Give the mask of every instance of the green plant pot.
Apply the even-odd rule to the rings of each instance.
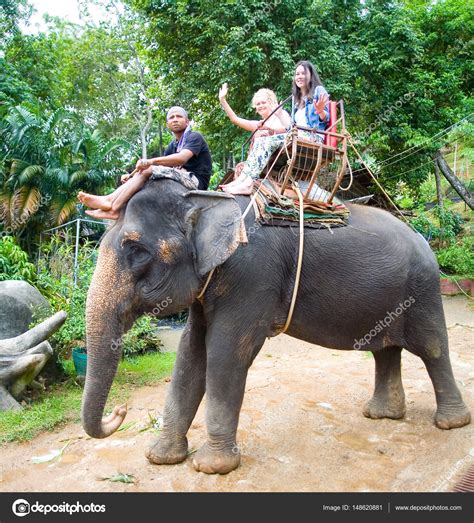
[[[77,347],[72,349],[72,357],[75,369],[78,376],[86,376],[87,360],[87,356],[86,349],[81,347]]]

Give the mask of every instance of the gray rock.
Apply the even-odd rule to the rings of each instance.
[[[50,316],[52,312],[51,307],[47,300],[42,296],[36,288],[26,282],[22,281],[9,280],[0,282],[0,339],[12,338],[27,331],[33,319],[33,314],[42,314],[42,317]]]

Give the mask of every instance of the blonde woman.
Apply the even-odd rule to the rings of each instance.
[[[264,123],[264,121],[278,105],[276,95],[272,90],[263,88],[257,91],[252,98],[252,105],[262,120],[249,120],[237,116],[227,101],[228,87],[224,82],[219,91],[219,99],[222,106],[232,123],[250,132],[256,131],[252,141],[249,156],[244,165],[238,164],[236,170],[237,177],[234,181],[220,187],[226,192],[233,194],[250,194],[252,190],[253,180],[257,178],[272,152],[283,140],[284,134],[291,125],[291,117],[284,109],[280,108]]]

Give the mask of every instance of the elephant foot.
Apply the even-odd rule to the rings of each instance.
[[[471,414],[467,406],[462,401],[461,404],[456,407],[438,407],[435,417],[435,424],[438,428],[446,430],[457,428],[467,425],[471,422]]]
[[[186,437],[180,438],[165,438],[161,435],[153,446],[152,446],[146,451],[146,456],[149,461],[154,464],[175,464],[183,462],[186,459],[188,451],[188,442]]]
[[[392,419],[400,419],[404,417],[406,412],[406,408],[404,400],[402,401],[384,401],[373,398],[364,406],[363,412],[364,416],[373,419],[389,418]]]
[[[193,463],[195,470],[209,474],[226,474],[237,468],[240,463],[240,452],[235,445],[231,450],[218,450],[214,449],[206,442],[197,452],[194,456]]]

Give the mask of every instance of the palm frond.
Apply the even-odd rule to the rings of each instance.
[[[43,175],[45,170],[43,166],[39,165],[28,165],[20,174],[17,180],[20,185],[26,185],[31,184],[35,177],[39,177]]]
[[[31,216],[37,212],[40,206],[41,194],[37,187],[31,186],[24,186],[14,191],[13,204],[15,216],[14,228],[18,228],[26,223]]]
[[[84,170],[78,170],[71,175],[70,180],[70,184],[72,187],[76,187],[84,181],[87,180],[88,174],[88,172]]]
[[[14,219],[14,193],[5,189],[0,192],[0,220],[3,222],[4,226],[10,226]]]
[[[102,146],[99,152],[99,159],[102,160],[104,159],[114,151],[123,148],[128,149],[132,149],[132,144],[123,139],[117,138],[109,140],[104,144]]]
[[[51,132],[51,130],[55,128],[57,124],[62,121],[69,120],[73,120],[77,117],[74,114],[62,108],[60,108],[55,110],[52,114],[47,120],[44,125],[44,131],[47,133]]]
[[[55,198],[52,202],[50,206],[50,210],[51,216],[55,225],[60,225],[69,221],[72,217],[77,211],[76,206],[78,202],[75,196],[73,196],[66,199],[59,197]]]
[[[10,166],[10,176],[16,179],[16,177],[22,173],[30,164],[28,162],[18,158],[14,158]]]
[[[55,167],[53,168],[48,168],[46,171],[46,177],[49,182],[56,186],[61,186],[66,188],[70,185],[69,174],[66,167]]]
[[[13,142],[19,144],[22,140],[24,135],[30,128],[39,127],[41,122],[35,114],[26,107],[19,105],[11,108],[6,119],[10,127],[10,130]]]

